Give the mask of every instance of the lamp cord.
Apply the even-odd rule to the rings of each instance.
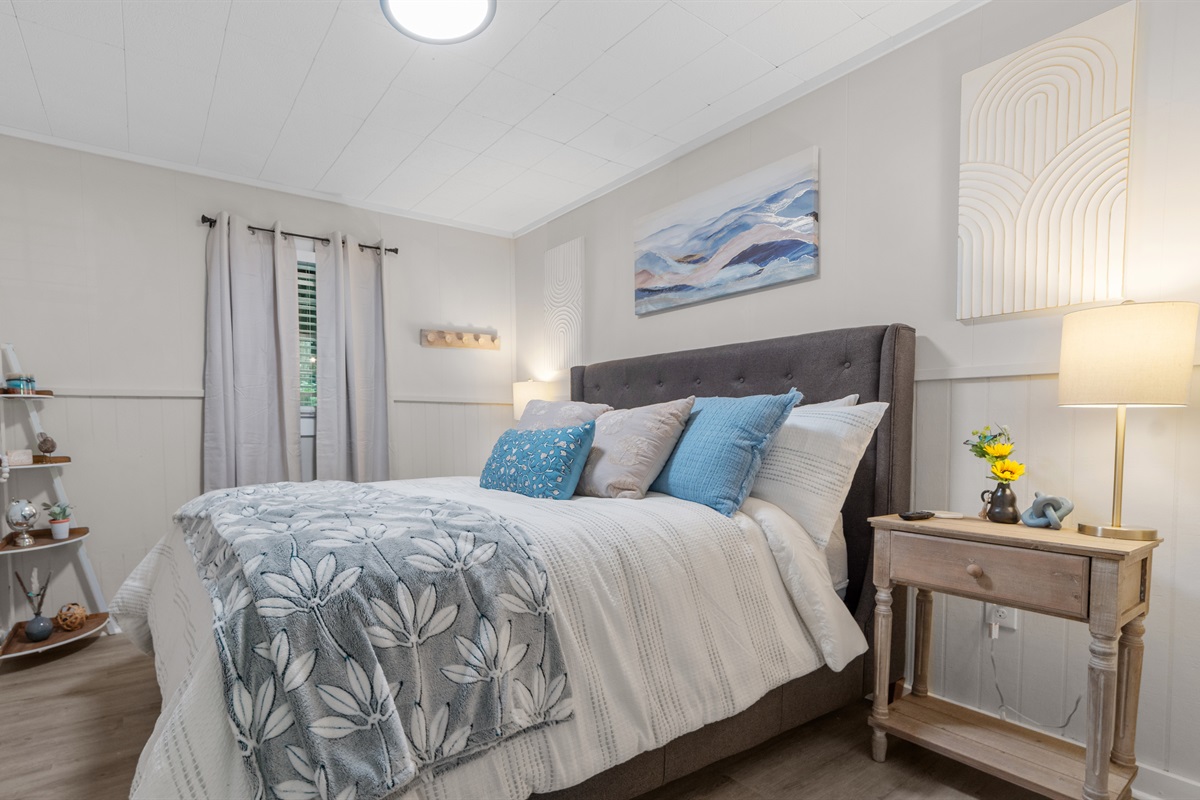
[[[1028,723],[1045,729],[1065,731],[1079,708],[1082,698],[1082,693],[1077,697],[1071,711],[1064,722],[1060,725],[1048,725],[1025,715],[1014,708],[1007,705],[999,682],[998,671],[994,650],[995,638],[989,638],[989,653],[992,669],[995,689],[1000,699],[999,713],[1002,719],[1009,721],[1008,712]]]

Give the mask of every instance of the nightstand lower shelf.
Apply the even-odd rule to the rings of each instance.
[[[24,621],[14,625],[7,638],[0,649],[0,661],[11,658],[43,652],[99,633],[104,629],[109,621],[109,614],[105,612],[89,613],[83,627],[75,631],[65,631],[56,625],[49,638],[40,642],[29,642],[24,639]]]
[[[1083,789],[1086,752],[1084,747],[932,696],[918,696],[910,694],[888,706],[888,717],[883,720],[872,720],[872,726],[900,738],[908,740],[1003,779],[1058,800],[1078,800]],[[1109,797],[1114,800],[1127,797],[1137,769],[1109,763]]]

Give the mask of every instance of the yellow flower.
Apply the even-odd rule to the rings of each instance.
[[[1008,459],[1004,459],[991,464],[991,473],[1002,483],[1007,483],[1015,481],[1021,477],[1025,471],[1025,467],[1022,463]]]
[[[1014,447],[1014,443],[997,441],[988,443],[983,445],[984,450],[988,456],[999,459],[1004,459],[1012,453]]]

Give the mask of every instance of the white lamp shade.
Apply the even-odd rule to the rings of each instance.
[[[1083,310],[1066,315],[1063,320],[1059,378],[1059,406],[1183,406],[1187,404],[1193,361],[1199,304],[1188,302],[1155,302],[1151,303],[1133,303]]]
[[[513,383],[513,407],[514,419],[520,419],[529,401],[534,399],[549,400],[553,399],[553,385],[549,382],[529,380]]]

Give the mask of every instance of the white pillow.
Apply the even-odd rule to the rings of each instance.
[[[803,407],[793,410],[776,435],[756,476],[750,495],[774,504],[802,525],[821,548],[826,547],[851,485],[857,467],[877,425],[888,407],[887,403],[875,402],[855,406],[815,408]]]
[[[853,394],[834,400],[801,405],[796,406],[792,411],[807,410],[821,408],[842,407],[853,406],[858,403],[859,394]]]
[[[611,406],[604,404],[595,404],[573,401],[549,401],[534,399],[529,401],[515,428],[519,430],[543,430],[578,426],[597,419],[603,414],[613,410]]]

